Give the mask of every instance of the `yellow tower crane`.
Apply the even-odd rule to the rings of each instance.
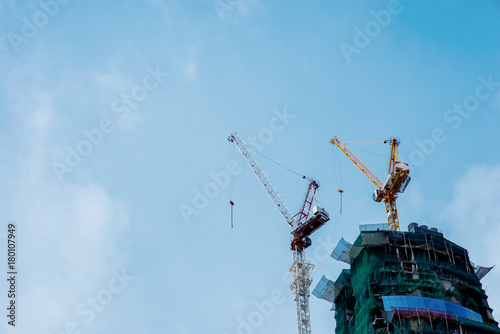
[[[336,136],[330,141],[339,148],[370,180],[377,188],[373,195],[374,201],[379,202],[384,201],[386,209],[388,222],[389,230],[396,231],[400,230],[398,214],[397,213],[396,200],[399,193],[403,193],[411,179],[409,172],[409,168],[408,164],[401,162],[399,157],[398,146],[400,142],[397,138],[392,138],[387,141],[382,141],[385,143],[389,142],[391,145],[391,152],[388,175],[384,183]]]

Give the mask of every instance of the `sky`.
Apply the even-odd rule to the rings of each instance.
[[[246,334],[294,332],[297,326],[288,270],[292,261],[289,228],[240,153],[226,138],[235,131],[254,150],[256,158],[292,213],[298,212],[308,182],[287,169],[318,180],[320,205],[330,213],[331,220],[314,234],[306,255],[315,266],[311,290],[323,275],[333,280],[348,266],[328,257],[341,237],[353,243],[362,224],[385,222],[384,205],[372,201],[373,185],[329,140],[337,135],[383,180],[387,173],[389,146],[378,142],[397,136],[401,160],[409,163],[412,180],[397,202],[401,228],[416,222],[440,229],[447,238],[469,250],[472,262],[485,266],[498,265],[500,250],[500,153],[498,149],[500,118],[500,3],[496,1],[380,1],[146,0],[80,1],[74,0],[0,1],[0,245],[2,333],[195,333]],[[336,325],[328,303],[310,296],[312,332],[331,333]],[[9,325],[6,307],[10,306],[7,259],[9,233],[16,237],[15,326]],[[495,318],[500,321],[500,271],[495,267],[483,280]],[[234,202],[232,223],[229,200]],[[338,189],[344,190],[341,207]]]

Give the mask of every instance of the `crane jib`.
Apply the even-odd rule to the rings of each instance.
[[[317,206],[313,206],[313,216],[308,219],[309,212],[313,203],[315,192],[319,185],[316,181],[310,180],[308,191],[300,212],[296,215],[292,216],[285,203],[271,183],[241,138],[235,134],[231,134],[228,138],[229,141],[235,143],[242,154],[286,221],[293,231],[293,238],[291,243],[291,247],[293,251],[293,263],[290,269],[292,273],[292,282],[290,286],[293,293],[297,311],[297,325],[299,334],[311,334],[309,307],[309,301],[311,280],[310,275],[314,265],[310,263],[306,260],[304,251],[311,243],[308,236],[326,223],[329,219],[328,213],[323,209]]]

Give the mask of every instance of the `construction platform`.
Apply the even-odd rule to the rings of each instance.
[[[335,333],[341,334],[376,333],[500,333],[497,321],[493,318],[492,311],[487,302],[487,297],[480,281],[492,268],[477,266],[470,261],[468,251],[464,248],[444,238],[442,233],[436,229],[414,223],[408,226],[408,232],[388,231],[388,224],[366,225],[360,226],[360,234],[354,244],[350,244],[342,238],[331,256],[336,260],[350,264],[350,269],[344,269],[335,282],[329,280],[324,276],[313,291],[313,295],[330,302],[335,313],[336,326]]]

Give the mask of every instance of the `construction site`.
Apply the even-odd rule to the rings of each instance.
[[[446,239],[437,229],[411,222],[407,232],[389,231],[386,225],[360,225],[360,234],[353,245],[342,239],[331,255],[334,259],[349,264],[351,269],[344,269],[334,282],[323,276],[313,292],[316,297],[331,302],[337,324],[335,332],[344,334],[351,333],[500,333],[497,322],[493,319],[492,310],[488,305],[486,294],[481,285],[480,280],[490,269],[474,265],[470,260],[467,250]]]
[[[382,142],[391,145],[387,178],[382,182],[339,138],[335,137],[331,141],[375,186],[373,197],[374,202],[384,202],[387,216],[387,222],[376,224],[358,224],[360,233],[354,243],[348,243],[343,237],[332,251],[331,258],[349,265],[349,269],[343,269],[335,282],[323,276],[314,289],[313,295],[330,303],[336,323],[335,332],[341,334],[412,333],[458,333],[462,334],[485,333],[500,333],[498,323],[494,318],[480,280],[494,267],[482,267],[470,261],[468,250],[445,238],[441,230],[414,222],[408,224],[408,231],[401,231],[396,203],[399,194],[403,193],[411,180],[409,165],[400,160],[398,148],[400,142],[396,137]],[[312,334],[309,304],[311,280],[310,275],[315,266],[306,259],[305,251],[311,244],[310,235],[319,229],[330,220],[329,214],[319,204],[315,195],[320,183],[308,177],[309,184],[300,211],[294,216],[290,211],[242,139],[233,133],[228,139],[236,145],[291,229],[291,247],[293,258],[291,267],[292,281],[290,285],[296,305],[298,334]],[[344,190],[338,189],[341,197]],[[234,204],[231,200],[231,211]]]

